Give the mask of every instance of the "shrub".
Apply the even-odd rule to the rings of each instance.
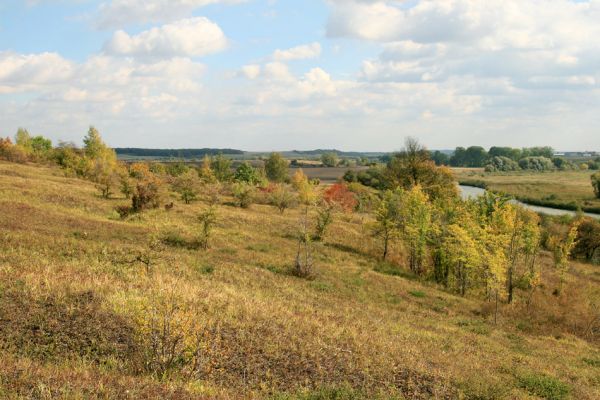
[[[245,163],[240,164],[236,170],[234,176],[235,181],[241,183],[246,183],[251,185],[255,185],[261,182],[261,178],[257,170],[250,165],[246,161]]]
[[[18,145],[13,145],[9,137],[4,139],[0,138],[0,159],[5,159],[6,161],[18,163],[25,163],[28,159],[28,154],[22,146]]]
[[[190,171],[190,168],[187,166],[182,162],[177,162],[175,163],[169,163],[165,168],[165,172],[169,175],[174,177],[178,177]]]
[[[551,159],[545,157],[539,156],[528,157],[524,158],[519,161],[519,165],[522,169],[526,170],[543,171],[549,171],[555,169],[555,167]]]
[[[182,200],[185,204],[189,204],[196,199],[198,194],[200,190],[200,186],[201,182],[199,177],[196,171],[192,169],[189,169],[175,178],[173,185],[173,189],[180,194]]]
[[[588,261],[598,261],[600,258],[600,222],[591,218],[587,218],[582,221],[577,232],[577,238],[575,247],[572,253],[577,257],[585,258]]]
[[[501,156],[496,156],[491,159],[485,167],[485,172],[499,172],[516,171],[520,169],[519,164],[513,160],[507,157]]]
[[[594,191],[596,197],[600,199],[600,172],[597,172],[591,176],[591,180]]]
[[[555,167],[561,170],[570,170],[575,168],[574,164],[571,162],[563,158],[559,157],[555,157],[551,159]]]
[[[286,209],[292,206],[294,202],[294,195],[284,184],[280,184],[270,193],[269,198],[270,203],[277,208],[282,215]]]
[[[153,302],[143,310],[143,316],[138,323],[138,342],[142,350],[142,368],[160,378],[165,379],[175,373],[179,373],[192,377],[199,375],[202,367],[202,331],[196,316],[188,305],[184,304],[171,293],[166,295],[161,293],[153,297]]]
[[[317,217],[316,221],[315,232],[313,236],[313,240],[319,242],[323,240],[325,236],[327,230],[333,221],[333,207],[325,203],[317,209]]]
[[[203,212],[198,216],[198,221],[200,224],[200,228],[199,237],[198,241],[201,248],[205,249],[209,249],[209,243],[214,225],[217,219],[216,211],[214,207],[210,207],[210,208]]]
[[[358,182],[358,177],[356,172],[352,170],[347,170],[343,176],[343,178],[342,178],[344,181],[349,183]]]
[[[375,188],[380,190],[384,189],[386,184],[386,180],[382,169],[377,167],[372,167],[365,171],[360,171],[357,175],[357,181],[366,186]]]
[[[534,374],[529,374],[518,377],[518,383],[520,387],[527,390],[530,394],[535,395],[548,400],[561,400],[567,398],[571,390],[570,386],[550,376]]]
[[[347,184],[334,184],[325,191],[323,195],[323,200],[330,206],[339,208],[346,212],[350,212],[354,210],[358,203],[354,194],[348,188]]]
[[[254,203],[255,190],[254,186],[250,185],[246,183],[235,183],[233,186],[233,195],[236,200],[240,208],[248,208]]]
[[[136,212],[140,212],[146,209],[157,208],[160,206],[160,182],[155,177],[150,177],[141,181],[137,182],[132,199],[132,211]]]

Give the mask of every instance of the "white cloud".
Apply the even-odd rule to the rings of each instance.
[[[223,32],[217,24],[203,17],[199,17],[182,20],[151,29],[132,36],[121,30],[116,32],[110,41],[105,44],[104,49],[107,54],[145,58],[193,57],[202,56],[220,51],[227,47],[227,40]]]
[[[114,0],[102,3],[98,11],[98,26],[102,28],[109,28],[122,27],[134,23],[161,22],[170,21],[189,16],[193,10],[212,4],[234,4],[243,2],[246,0]]]
[[[314,58],[318,57],[321,53],[322,49],[320,43],[314,41],[314,43],[303,45],[298,46],[284,50],[277,49],[273,55],[273,59],[277,61],[286,61],[308,59]]]
[[[74,64],[55,53],[28,54],[26,55],[9,52],[0,52],[0,93],[14,92],[28,88],[35,88],[46,84],[64,82],[72,76],[74,69]]]
[[[261,66],[256,64],[252,64],[250,65],[246,65],[242,67],[242,74],[249,79],[255,79],[260,75],[261,71]]]

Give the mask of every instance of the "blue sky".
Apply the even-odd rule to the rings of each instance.
[[[0,136],[12,136],[20,125],[56,140],[80,141],[90,124],[97,126],[110,145],[144,147],[232,147],[250,150],[329,148],[356,150],[389,151],[401,148],[405,136],[415,136],[431,148],[451,148],[461,145],[550,145],[563,150],[600,149],[600,42],[600,1],[538,0],[52,0],[6,0],[0,3]]]

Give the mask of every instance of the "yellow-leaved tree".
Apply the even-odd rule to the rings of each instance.
[[[88,133],[84,139],[84,150],[85,158],[89,167],[89,178],[95,182],[103,198],[109,198],[112,193],[112,189],[119,181],[117,157],[115,151],[106,145],[103,141],[97,129],[92,126],[89,129]]]
[[[435,226],[432,220],[432,206],[427,195],[418,184],[410,189],[406,191],[398,189],[400,200],[400,209],[398,217],[398,225],[401,236],[409,254],[409,266],[411,271],[419,276],[425,272],[428,240],[435,231]]]

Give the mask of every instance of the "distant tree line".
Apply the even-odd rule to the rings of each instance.
[[[467,148],[461,147],[457,147],[452,155],[437,151],[431,153],[431,159],[438,165],[445,165],[455,167],[480,168],[485,168],[489,172],[502,172],[522,170],[532,170],[539,171],[558,170],[591,169],[596,170],[600,168],[600,158],[591,161],[576,163],[555,155],[554,149],[548,146],[540,147],[523,148],[501,147],[493,146],[488,151],[480,146],[472,146]]]
[[[154,149],[132,148],[115,148],[117,155],[127,155],[141,157],[162,157],[185,158],[201,158],[207,155],[212,156],[220,154],[233,155],[243,155],[244,151],[233,149],[214,149],[210,148],[194,149]]]

